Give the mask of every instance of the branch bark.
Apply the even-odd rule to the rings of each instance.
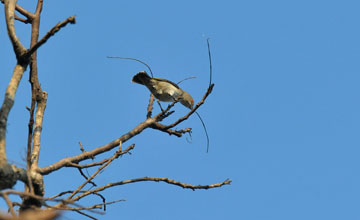
[[[34,170],[38,168],[39,157],[40,149],[42,126],[45,108],[46,108],[47,97],[47,93],[46,92],[42,92],[41,97],[37,104],[35,125],[33,138],[33,142],[32,161],[33,161],[31,170]]]
[[[6,132],[7,122],[10,111],[13,106],[15,98],[15,95],[20,81],[26,68],[26,67],[19,64],[17,64],[14,69],[13,71],[13,75],[7,88],[5,94],[4,102],[3,103],[0,110],[0,166],[6,163],[7,163],[6,150]]]
[[[91,190],[88,191],[74,198],[73,197],[73,201],[77,201],[86,196],[96,192],[102,191],[108,188],[116,186],[139,182],[149,181],[158,182],[164,182],[172,185],[176,185],[181,187],[183,188],[195,190],[198,189],[208,189],[213,188],[220,187],[224,185],[230,185],[232,181],[228,179],[220,183],[208,185],[193,185],[184,183],[170,179],[166,177],[144,177],[140,178],[132,179],[107,184],[101,187]]]
[[[5,0],[4,2],[5,6],[5,10],[6,22],[8,34],[13,46],[13,48],[18,59],[18,61],[22,59],[24,54],[26,53],[26,50],[24,46],[22,45],[15,32],[15,28],[14,24],[15,18],[15,9],[17,1],[18,0]]]

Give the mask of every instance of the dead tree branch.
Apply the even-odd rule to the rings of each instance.
[[[6,202],[9,208],[11,215],[15,217],[16,216],[16,212],[15,211],[12,203],[7,194],[3,194],[2,196]]]
[[[7,89],[6,89],[4,101],[1,107],[0,112],[0,166],[6,164],[7,164],[6,151],[6,131],[8,116],[11,109],[14,103],[15,97],[16,92],[19,84],[24,72],[26,69],[26,65],[18,63],[14,68],[13,75]],[[15,32],[14,23],[14,13],[16,2],[16,0],[5,0],[4,5],[5,3],[5,12],[8,34],[12,43],[15,52],[17,57],[19,57],[24,54],[26,50],[17,37]]]
[[[120,142],[124,143],[131,138],[137,135],[145,129],[149,127],[155,120],[156,122],[156,118],[149,118],[143,122],[127,133],[120,137],[105,145],[96,148],[90,151],[85,152],[75,156],[65,158],[49,166],[41,168],[38,168],[37,171],[38,172],[43,175],[46,175],[59,169],[63,167],[71,165],[71,163],[77,163],[84,160],[91,158],[99,154],[109,151],[118,146]]]
[[[175,185],[179,186],[183,188],[195,190],[198,189],[208,189],[213,188],[220,187],[224,185],[230,185],[231,181],[232,180],[226,180],[220,183],[208,185],[193,185],[184,183],[170,179],[166,177],[144,177],[140,178],[132,179],[107,184],[103,186],[88,191],[72,199],[73,201],[77,201],[86,196],[96,192],[102,191],[108,188],[116,186],[123,185],[131,183],[142,182],[146,181],[163,182],[173,185]]]
[[[17,4],[16,3],[16,8],[15,6],[16,11],[23,15],[24,16],[28,19],[31,20],[33,19],[35,15],[32,13],[28,11],[22,7]]]
[[[150,95],[149,103],[147,109],[147,118],[151,118],[153,107],[153,105],[155,98],[153,94]]]
[[[206,99],[211,93],[213,89],[214,85],[215,84],[211,84],[208,88],[207,92],[205,94],[201,100],[201,101],[197,103],[193,109],[187,114],[181,118],[179,119],[175,122],[165,127],[167,128],[171,128],[175,126],[188,119],[201,105],[203,105]]]
[[[20,63],[19,59],[22,58],[26,51],[25,47],[22,45],[15,32],[15,27],[14,23],[15,17],[15,9],[17,0],[4,0],[5,8],[5,12],[7,29],[9,37],[11,41],[17,58]]]
[[[90,185],[91,183],[95,188],[97,186],[94,182],[90,180],[89,179],[83,172],[81,168],[78,168],[78,170],[81,176],[82,176],[86,179],[84,180],[89,180]]]
[[[182,137],[182,135],[186,133],[190,133],[192,129],[190,128],[183,129],[179,130],[172,130],[167,127],[167,126],[157,122],[153,123],[155,124],[152,124],[151,128],[162,131],[169,134],[170,135],[174,135],[178,137]]]
[[[32,22],[28,19],[25,19],[21,17],[19,17],[19,16],[15,14],[15,19],[22,22],[26,24],[30,23]]]
[[[35,170],[38,166],[39,157],[40,149],[40,140],[42,128],[44,113],[46,106],[47,98],[47,94],[46,92],[42,92],[41,96],[42,96],[37,105],[36,114],[35,126],[34,130],[33,141],[32,160],[32,164],[35,168]]]
[[[60,29],[64,27],[68,24],[71,23],[71,24],[75,24],[76,22],[75,16],[72,16],[54,26],[51,30],[44,35],[42,39],[38,42],[31,48],[29,50],[28,54],[30,55],[35,51],[42,45],[47,42],[48,39],[57,33]]]
[[[100,171],[107,167],[111,162],[120,156],[124,154],[124,153],[122,150],[122,143],[120,142],[118,151],[115,152],[113,156],[108,159],[106,163],[105,163],[100,167],[99,167],[97,171],[82,184],[66,199],[70,199],[76,194],[88,183],[98,175]],[[128,148],[126,152],[127,152],[131,149],[133,149],[135,145],[134,144],[129,147]]]
[[[68,210],[72,211],[81,210],[88,210],[92,212],[94,212],[100,214],[105,214],[102,212],[96,211],[93,209],[105,209],[106,211],[106,205],[108,205],[120,202],[127,201],[124,199],[119,199],[121,200],[116,200],[114,201],[101,203],[85,207],[83,206],[74,207],[64,206],[59,207],[53,206],[47,206],[47,207],[59,210]],[[75,206],[77,206],[76,204]]]

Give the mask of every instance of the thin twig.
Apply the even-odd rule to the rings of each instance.
[[[88,179],[75,190],[67,199],[70,199],[76,194],[88,183],[98,175],[100,171],[107,167],[112,161],[122,155],[123,153],[121,149],[122,145],[121,141],[119,145],[119,150],[115,152],[113,156],[105,163],[100,167],[99,167],[97,171],[92,174]],[[127,150],[134,148],[135,145],[134,144],[130,146],[129,146]]]
[[[67,24],[72,23],[70,24],[75,24],[76,22],[75,16],[72,16],[54,26],[51,30],[46,33],[41,40],[36,43],[33,47],[31,47],[27,53],[29,55],[30,55],[35,51],[41,46],[45,43],[46,43],[49,38],[55,34],[62,28],[66,26]]]
[[[43,0],[38,0],[37,2],[37,6],[35,12],[35,17],[38,16],[40,16],[40,14],[42,10],[43,6]]]
[[[99,166],[105,163],[106,161],[107,163],[107,159],[105,159],[103,160],[98,162],[94,162],[89,164],[81,164],[69,162],[67,166],[68,167],[74,167],[84,169],[82,168],[87,168],[97,166]]]
[[[68,194],[74,192],[70,190],[62,192],[61,192],[53,196],[47,198],[51,199],[49,200],[55,199],[63,195]]]
[[[15,7],[16,11],[17,11],[24,16],[29,20],[30,23],[31,21],[34,17],[35,15],[22,7],[17,4],[16,5],[16,9]]]
[[[74,211],[89,218],[94,220],[98,220],[98,219],[90,215],[78,210],[76,210]]]
[[[88,178],[83,172],[81,168],[78,168],[78,170],[80,173],[85,179],[86,180],[88,180]],[[89,183],[93,185],[95,188],[97,186],[94,182],[90,180]]]
[[[182,137],[182,135],[186,133],[190,133],[191,132],[191,128],[189,128],[178,130],[173,130],[166,128],[168,127],[160,123],[156,122],[151,126],[151,128],[165,132],[169,134],[170,135],[174,135],[178,137]]]
[[[66,194],[70,194],[74,192],[73,190],[68,190],[70,191],[65,191],[57,194],[51,197],[48,197],[49,202],[50,201],[62,196]],[[100,197],[104,204],[105,201],[106,203],[105,197],[99,193],[93,193],[93,195],[95,195],[99,197]],[[77,193],[83,193],[87,191],[88,190],[82,190]]]
[[[73,197],[73,201],[77,201],[82,198],[88,195],[92,194],[96,192],[102,191],[108,188],[116,186],[139,182],[151,181],[158,182],[164,182],[173,185],[181,186],[180,187],[194,190],[199,189],[207,189],[220,187],[224,185],[229,185],[232,181],[228,179],[220,183],[208,185],[193,185],[184,183],[170,179],[166,177],[143,177],[141,178],[131,179],[117,182],[111,183],[105,185],[86,192],[74,198]]]
[[[174,101],[170,104],[168,106],[165,110],[161,108],[161,112],[162,113],[160,113],[154,117],[156,120],[156,122],[162,121],[164,119],[169,116],[173,113],[175,112],[173,111],[169,111],[178,101],[176,100]],[[160,106],[161,107],[160,102],[158,102]]]
[[[103,160],[98,162],[94,162],[89,164],[81,164],[70,162],[65,166],[68,167],[74,167],[84,169],[82,168],[87,168],[91,167],[98,166],[102,165],[107,162],[110,158],[107,158]],[[125,153],[130,153],[130,150],[134,149],[132,147],[131,149],[132,146],[129,147],[131,148],[127,148],[124,152],[123,150],[122,155],[127,154]]]
[[[93,210],[96,209],[100,209],[104,208],[106,211],[106,205],[110,205],[116,203],[126,201],[125,199],[119,199],[121,200],[116,200],[114,201],[101,203],[89,206],[88,207],[76,205],[74,203],[73,205],[77,206],[77,207],[61,206],[63,207],[49,206],[47,204],[47,207],[59,210],[67,210],[71,211],[82,210],[86,210],[99,214],[104,214],[104,212]]]
[[[31,21],[31,20],[20,17],[19,16],[15,14],[15,19],[26,24],[30,23]]]
[[[204,103],[206,99],[210,94],[211,93],[214,86],[214,84],[211,84],[207,91],[200,102],[198,102],[194,108],[187,114],[181,118],[179,119],[175,122],[165,127],[168,129],[173,127],[177,125],[183,121],[189,118],[200,106]]]
[[[79,162],[85,160],[102,153],[108,151],[109,151],[118,146],[119,146],[120,140],[123,144],[124,143],[131,138],[137,135],[147,128],[153,123],[157,120],[160,115],[155,116],[155,117],[147,119],[143,122],[138,125],[133,129],[127,133],[107,144],[96,148],[90,151],[85,152],[75,156],[64,158],[57,162],[53,164],[43,168],[38,168],[37,171],[38,172],[43,175],[46,175],[59,169],[63,167],[67,166],[71,163]],[[123,154],[128,153],[125,151],[123,151]],[[129,149],[130,150],[133,148]]]
[[[84,152],[82,153],[86,152],[81,142],[79,142],[81,152]]]

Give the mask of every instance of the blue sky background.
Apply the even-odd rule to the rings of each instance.
[[[109,206],[106,215],[97,217],[101,219],[227,219],[270,220],[360,219],[359,160],[360,105],[359,100],[360,61],[359,1],[308,0],[298,1],[265,0],[247,1],[104,1],[63,1],[45,1],[41,26],[41,37],[56,23],[76,14],[77,24],[66,27],[38,50],[39,78],[43,89],[49,93],[42,137],[41,166],[47,166],[64,157],[79,154],[79,140],[89,150],[112,141],[134,127],[145,118],[149,94],[145,87],[131,83],[132,75],[147,68],[134,61],[106,59],[106,56],[124,56],[138,58],[148,63],[156,76],[177,82],[192,75],[198,78],[184,82],[180,85],[199,102],[207,87],[210,72],[205,38],[211,37],[214,91],[199,111],[206,123],[211,140],[210,151],[206,154],[206,139],[200,121],[194,116],[177,128],[193,127],[193,141],[190,145],[185,138],[178,138],[150,129],[127,142],[124,147],[136,143],[134,151],[115,162],[95,181],[98,185],[121,180],[146,176],[166,177],[192,184],[213,184],[231,177],[232,185],[205,191],[192,191],[161,183],[138,183],[114,188],[103,193],[109,201],[123,198],[128,201]],[[19,166],[24,165],[28,115],[25,107],[30,105],[30,87],[26,72],[17,93],[15,105],[10,115],[7,137],[8,158]],[[3,94],[10,79],[15,59],[5,31],[4,16],[2,11],[0,22],[0,90]],[[67,169],[45,177],[47,196],[76,187],[83,182],[76,169]],[[17,33],[25,45],[29,45],[29,26],[16,23]],[[175,114],[165,122],[171,121],[188,111],[177,103]],[[68,213],[62,219],[87,219],[82,216]],[[28,1],[18,2],[30,10],[36,6]],[[83,204],[101,201],[96,198]],[[22,183],[16,186],[22,190]]]

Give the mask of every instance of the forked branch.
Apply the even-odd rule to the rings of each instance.
[[[20,41],[17,36],[15,31],[15,27],[14,23],[15,19],[15,9],[17,1],[18,0],[4,0],[5,8],[5,12],[6,22],[8,34],[13,46],[13,48],[18,59],[18,60],[26,53],[26,49],[25,48]]]
[[[41,40],[36,43],[32,48],[30,48],[27,54],[30,55],[35,51],[42,45],[47,42],[47,40],[55,34],[62,28],[66,26],[67,24],[72,23],[70,24],[75,24],[76,22],[75,16],[72,16],[54,26],[51,30],[46,33]]]

